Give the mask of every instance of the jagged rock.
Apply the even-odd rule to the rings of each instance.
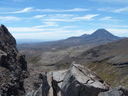
[[[128,89],[127,91],[124,87],[120,86],[118,87],[117,87],[113,89],[106,92],[103,92],[98,95],[99,96],[128,96]]]
[[[47,78],[49,79],[47,79],[49,86],[50,84],[50,88],[49,92],[46,92],[50,95],[48,96],[61,96],[61,90],[62,92],[61,88],[63,81],[64,78],[67,72],[67,70],[58,70],[60,71],[56,71],[48,72],[47,74]]]
[[[50,72],[47,73],[47,80],[50,87],[51,90],[52,88],[52,91],[47,92],[47,95],[45,96],[97,96],[100,92],[104,92],[108,90],[109,90],[109,86],[95,73],[91,71],[85,67],[81,65],[77,64],[72,64],[70,68],[68,69],[70,70],[62,70]],[[54,93],[51,93],[52,92]]]
[[[62,93],[61,95],[64,96],[96,96],[101,92],[109,90],[109,86],[95,73],[91,71],[85,67],[81,65],[77,64],[72,64],[67,73],[64,79],[63,83],[61,87]]]
[[[25,96],[43,96],[42,93],[43,95],[42,88],[42,83],[39,88],[36,90],[32,90],[32,91],[25,94]]]
[[[0,94],[3,96],[12,96],[10,95],[17,96],[21,96],[25,93],[24,86],[24,79],[28,77],[29,74],[27,70],[27,62],[25,60],[25,56],[19,53],[16,47],[16,41],[14,37],[10,34],[7,28],[3,25],[1,25],[0,28],[0,70],[1,68],[0,73],[1,73],[0,76]]]

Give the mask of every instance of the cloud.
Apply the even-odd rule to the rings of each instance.
[[[50,31],[52,32],[47,32],[33,33],[26,33],[28,32],[24,33],[13,33],[13,36],[17,39],[38,39],[49,40],[47,41],[52,40],[56,40],[65,39],[71,36],[71,34],[67,34],[71,32],[72,31],[60,31],[61,34],[59,34],[55,32]]]
[[[32,17],[36,19],[39,18],[45,17],[47,15],[35,15],[37,16]]]
[[[75,11],[89,11],[90,9],[77,8],[73,8],[75,9],[65,10],[63,10],[68,12]]]
[[[126,36],[127,33],[128,35],[128,29],[107,29],[108,31],[118,36]]]
[[[108,16],[108,17],[101,18],[100,20],[112,20],[112,17]]]
[[[54,22],[41,22],[45,24],[46,25],[35,26],[35,28],[36,28],[46,27],[55,26],[53,27],[60,26]]]
[[[76,20],[94,20],[92,19],[100,14],[90,14],[80,17],[76,17],[72,19]]]
[[[19,11],[10,12],[3,12],[7,14],[8,13],[8,14],[13,13],[21,13],[32,12],[36,11],[34,12],[38,11],[37,12],[39,11],[40,12],[70,12],[83,11],[89,11],[91,9],[78,8],[70,9],[66,10],[62,10],[48,9],[35,9],[32,7],[27,7]]]
[[[57,28],[49,28],[51,29],[47,28],[43,28],[40,24],[40,26],[28,27],[8,27],[9,31],[12,32],[13,36],[18,39],[38,39],[36,38],[41,39],[52,40],[50,39],[55,40],[64,39],[73,35],[71,34],[73,33],[75,34],[73,30],[73,32],[69,30],[69,28],[73,28],[76,26],[65,26]],[[46,22],[47,24],[49,23],[47,22]]]
[[[41,26],[27,27],[8,27],[9,31],[12,32],[17,32],[15,33],[20,32],[18,33],[23,32],[23,33],[26,32],[32,32],[32,33],[34,32],[39,33],[37,32],[42,32],[46,31],[44,32],[52,31],[59,32],[60,31],[64,31],[65,29],[77,27],[75,26],[65,26],[57,28],[42,28],[46,25],[39,25]],[[45,21],[45,23],[46,23],[46,22]],[[48,22],[47,23],[48,25]]]
[[[0,20],[3,21],[20,21],[21,19],[22,18],[11,16],[0,16]]]
[[[112,11],[116,13],[124,12],[128,12],[128,7],[123,7],[125,8],[122,8],[118,9]]]
[[[82,11],[89,11],[90,9],[77,8],[73,8],[75,9],[64,10],[60,10],[50,9],[36,9],[36,11],[47,12],[69,12]]]
[[[110,7],[106,7],[104,8],[99,8],[96,10],[101,11],[112,11],[114,10]]]
[[[124,13],[128,12],[128,6],[121,8],[117,8],[119,9],[115,8],[117,9],[111,7],[101,8],[96,9],[99,11],[103,11],[116,13],[122,13],[126,12]]]
[[[105,17],[100,19],[100,20],[113,21],[123,21],[121,20],[112,18],[114,17],[109,16]]]
[[[33,9],[33,7],[26,7],[28,8],[24,8],[24,9],[20,11],[12,12],[10,13],[22,13],[31,12]]]
[[[42,21],[51,22],[71,22],[85,20],[94,20],[92,19],[100,14],[88,14],[84,16],[78,17],[78,15],[70,14],[52,14],[47,16],[45,17],[47,18],[42,19]],[[76,16],[77,16],[77,17],[76,18]]]
[[[63,22],[61,21],[66,22],[70,22],[75,21],[75,20],[63,18],[64,19],[57,19],[59,18],[52,19],[48,18],[50,19],[43,19],[43,21],[47,21],[58,22]]]

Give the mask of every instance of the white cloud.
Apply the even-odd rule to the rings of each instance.
[[[107,29],[108,31],[118,36],[126,36],[127,33],[128,35],[128,29]]]
[[[92,19],[100,14],[90,14],[80,17],[76,17],[72,19],[76,20],[94,20]]]
[[[47,12],[67,12],[80,11],[89,11],[91,9],[78,8],[73,8],[75,9],[62,10],[49,9],[36,9],[36,11]]]
[[[9,32],[36,32],[45,31],[47,29],[43,29],[35,27],[9,27],[7,28],[11,31]]]
[[[47,32],[33,33],[13,33],[13,36],[18,39],[37,39],[50,40],[56,40],[65,39],[71,36],[71,34],[67,34],[71,32],[69,31],[60,31],[61,34],[54,32],[50,31],[52,32]]]
[[[8,27],[9,31],[12,32],[13,36],[18,39],[41,39],[52,40],[50,39],[55,40],[64,39],[73,35],[70,33],[73,32],[67,29],[72,28],[76,27],[74,26],[66,26],[58,28],[54,28],[48,29],[50,28],[45,28],[45,29],[40,26],[35,26],[33,27]]]
[[[37,32],[35,33],[41,32],[45,32],[43,31],[47,32],[52,31],[54,32],[55,30],[55,32],[64,31],[65,29],[77,27],[75,26],[65,26],[58,28],[42,28],[47,26],[43,25],[39,25],[41,26],[27,27],[8,27],[9,31],[12,32]],[[49,26],[50,26],[50,25],[49,24]]]
[[[72,17],[76,15],[72,14],[51,14],[49,15],[48,16],[48,17],[55,18],[61,18],[68,17]]]
[[[32,18],[37,18],[35,19],[45,17],[47,15],[37,15]]]
[[[125,13],[123,12],[127,13],[128,11],[128,6],[121,8],[116,9],[118,8],[107,7],[105,8],[99,8],[96,10],[100,11],[104,11],[108,12],[121,13],[121,12]]]
[[[33,9],[33,7],[26,7],[28,8],[24,8],[24,9],[20,11],[12,12],[10,13],[22,13],[31,12]]]
[[[35,9],[32,7],[27,7],[19,11],[9,12],[3,12],[7,14],[14,13],[21,13],[32,12],[36,11],[45,12],[70,12],[83,11],[89,11],[91,9],[78,8],[71,9],[63,10],[49,9]]]
[[[99,20],[110,21],[122,21],[120,20],[112,18],[114,17],[109,16],[102,18]]]
[[[108,17],[101,18],[100,20],[112,20],[112,17],[108,16]]]
[[[0,20],[3,21],[18,21],[22,19],[17,17],[11,16],[0,16]]]
[[[128,12],[128,7],[123,7],[125,8],[122,8],[118,9],[112,11],[116,13],[124,12]]]
[[[47,25],[45,26],[57,26],[59,25],[54,22],[44,22],[43,23]]]
[[[54,22],[41,22],[45,24],[46,25],[34,26],[37,28],[45,27],[54,26],[54,27],[59,25]]]
[[[40,21],[47,22],[67,22],[76,21],[76,20],[71,19],[78,15],[74,14],[46,14],[44,15],[38,15],[34,16],[31,18],[29,18],[29,20],[36,19],[40,19]]]
[[[104,8],[99,8],[96,10],[101,11],[110,11],[108,12],[113,11],[112,7],[106,7]]]
[[[65,22],[68,22],[75,21],[75,20],[63,18],[64,19],[43,19],[43,21],[47,21],[58,22],[63,22],[61,21]]]
[[[65,10],[63,11],[70,11],[68,12],[75,11],[89,11],[90,9],[77,8],[73,8],[75,9]]]

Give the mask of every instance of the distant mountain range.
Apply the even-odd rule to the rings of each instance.
[[[85,34],[81,36],[75,37],[71,37],[64,40],[55,41],[49,42],[45,42],[30,44],[22,44],[18,45],[18,49],[24,54],[28,57],[28,61],[31,63],[42,65],[49,65],[56,64],[56,63],[64,60],[70,58],[72,62],[72,57],[75,58],[81,54],[85,51],[96,46],[98,46],[110,42],[122,39],[123,38],[115,36],[106,30],[104,29],[99,29],[90,35],[86,34]]]
[[[20,45],[17,47],[21,48],[20,46],[22,46],[22,48],[26,48],[24,49],[29,48],[29,45],[32,49],[33,48],[37,47],[36,48],[40,46],[41,47],[47,47],[47,48],[52,46],[53,47],[57,47],[66,48],[74,46],[86,45],[89,46],[95,46],[108,43],[109,42],[110,42],[121,39],[123,38],[115,36],[106,30],[104,29],[99,29],[97,30],[93,33],[91,35],[85,34],[82,35],[77,37],[72,37],[62,40],[48,42],[44,42],[33,44],[26,44]]]

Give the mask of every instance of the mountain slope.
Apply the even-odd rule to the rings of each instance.
[[[96,31],[93,34],[89,35],[85,34],[81,36],[77,37],[73,37],[63,40],[56,41],[50,42],[41,43],[31,44],[18,45],[18,47],[22,53],[26,55],[28,59],[29,63],[36,64],[41,66],[42,65],[54,65],[58,62],[62,61],[64,59],[73,58],[78,56],[83,52],[93,47],[103,44],[105,44],[112,41],[122,39],[119,37],[117,37],[113,35],[104,29],[100,29]]]
[[[85,41],[88,41],[90,43],[95,43],[99,42],[100,44],[104,44],[110,42],[115,41],[120,39],[120,37],[115,36],[106,30],[104,29],[99,29],[97,30],[85,39]]]
[[[98,39],[98,40],[102,39],[111,40],[111,41],[119,39],[119,37],[115,36],[106,30],[104,29],[99,29],[97,30],[89,36],[88,37],[87,39]]]
[[[128,90],[128,53],[127,55],[128,51],[127,49],[128,47],[128,38],[113,42],[103,45],[101,45],[97,47],[95,47],[84,52],[80,55],[74,58],[69,58],[58,63],[60,68],[64,66],[69,66],[65,64],[68,62],[69,63],[73,60],[84,65],[85,66],[98,73],[103,79],[104,80],[109,83],[112,87],[116,87],[120,85],[125,86]]]

